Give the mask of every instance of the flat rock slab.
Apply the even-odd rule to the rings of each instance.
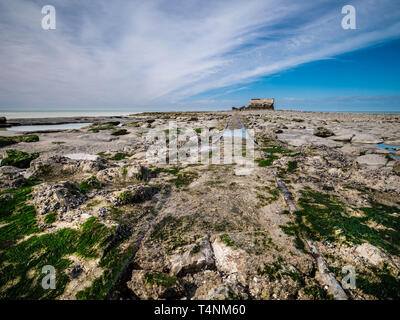
[[[334,140],[332,141],[346,142],[350,142],[352,139],[354,135],[355,134],[344,134],[342,135],[336,135],[329,138],[330,139]]]
[[[383,139],[380,138],[376,136],[368,134],[357,134],[351,139],[352,143],[369,144],[379,144],[383,142]]]
[[[364,147],[358,146],[346,145],[339,149],[339,150],[345,154],[351,155],[354,156],[360,156],[361,154],[366,152],[366,148]]]
[[[383,142],[387,145],[392,146],[400,146],[400,139],[394,139],[396,140],[390,139],[392,140],[385,140],[385,142]]]
[[[383,167],[387,164],[388,160],[386,157],[386,156],[374,154],[368,154],[359,157],[355,160],[361,165],[364,165],[376,167]]]

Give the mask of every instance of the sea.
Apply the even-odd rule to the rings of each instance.
[[[5,117],[8,119],[33,118],[40,118],[63,117],[76,117],[83,116],[81,117],[90,116],[122,116],[131,114],[138,113],[137,111],[121,110],[108,111],[80,110],[64,110],[42,111],[0,111],[0,117]]]

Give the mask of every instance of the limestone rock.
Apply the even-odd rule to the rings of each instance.
[[[334,133],[330,130],[324,127],[319,127],[314,130],[314,135],[320,137],[324,138],[326,137],[330,137],[334,135]]]
[[[96,176],[99,181],[107,183],[112,183],[129,182],[135,180],[139,180],[148,181],[153,175],[151,170],[141,165],[128,165],[123,167],[117,167],[109,168],[99,171]]]
[[[54,211],[58,211],[59,213],[63,213],[73,209],[77,207],[82,204],[85,200],[85,196],[80,193],[77,184],[72,182],[62,181],[56,184],[44,183],[39,185],[34,188],[34,192],[32,194],[32,201],[40,214],[43,215],[49,212]]]
[[[352,143],[367,144],[379,144],[383,142],[383,139],[379,138],[378,137],[374,135],[368,134],[359,133],[354,136],[351,141]]]
[[[129,186],[127,189],[122,191],[118,196],[116,200],[117,204],[122,205],[128,204],[141,203],[151,199],[159,190],[159,188],[151,186],[143,185],[135,185],[133,186]]]
[[[152,299],[174,299],[178,298],[182,296],[184,291],[182,286],[179,282],[177,278],[171,277],[163,273],[141,270],[133,270],[131,280],[127,284],[128,288],[132,290],[136,296],[137,296],[141,299],[147,300]]]
[[[28,178],[32,176],[36,177],[57,176],[69,176],[82,173],[96,173],[100,170],[102,170],[109,165],[106,160],[98,157],[96,161],[84,160],[73,160],[66,157],[60,156],[53,156],[49,157],[41,156],[31,162],[30,167],[25,174],[25,177]]]
[[[368,243],[364,243],[364,244],[357,246],[355,249],[356,254],[364,259],[369,263],[375,266],[376,266],[384,262],[389,260],[388,256],[384,253],[378,248]]]
[[[365,165],[373,167],[383,167],[387,164],[388,160],[385,156],[381,155],[373,154],[368,154],[359,157],[355,160],[361,165]]]
[[[400,161],[396,161],[393,166],[393,172],[398,175],[400,176]]]
[[[186,248],[187,250],[182,254],[175,254],[171,256],[171,274],[176,276],[183,274],[197,272],[204,268],[212,268],[214,265],[213,253],[209,241],[209,236],[199,241],[199,244],[191,245]]]
[[[25,180],[23,174],[24,174],[24,170],[11,166],[2,166],[4,167],[0,167],[0,190],[3,190],[15,188],[23,186],[25,184]]]
[[[336,135],[332,137],[332,140],[342,142],[350,142],[352,139],[354,135],[352,134],[344,134],[342,135]]]

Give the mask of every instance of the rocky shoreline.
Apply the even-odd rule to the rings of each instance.
[[[14,125],[42,125],[68,123],[93,123],[81,129],[35,133],[36,138],[22,132],[2,131],[0,142],[2,158],[0,189],[0,298],[57,299],[298,299],[400,299],[400,164],[400,114],[354,114],[256,110],[251,111],[145,113],[119,117],[85,117],[7,120]],[[177,149],[183,151],[187,141],[200,141],[202,132],[212,129],[216,137],[226,129],[238,130],[237,123],[243,123],[257,143],[253,169],[247,174],[238,174],[241,163],[212,164],[212,149],[200,152],[209,162],[175,163],[169,154],[168,163],[158,163],[146,152],[160,141],[151,132],[163,133],[170,148],[176,136],[189,129],[193,137],[177,142]],[[40,288],[40,265],[57,263],[57,290],[47,291]],[[349,265],[355,268],[357,275],[355,288],[343,288],[342,268]],[[296,209],[292,211],[283,190],[287,190]],[[178,124],[175,134],[171,132],[170,122]],[[14,252],[25,252],[23,259]],[[344,294],[338,296],[337,285]]]

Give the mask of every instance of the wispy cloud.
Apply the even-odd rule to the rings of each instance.
[[[341,25],[341,9],[348,1],[320,0],[316,1],[242,0],[224,1],[212,0],[97,1],[51,0],[57,11],[57,29],[49,31],[41,30],[41,7],[49,1],[4,0],[0,4],[0,107],[27,106],[54,107],[81,106],[129,107],[134,106],[168,106],[182,104],[182,100],[211,89],[227,87],[226,93],[235,92],[230,86],[242,87],[245,83],[312,61],[329,58],[342,53],[352,51],[400,35],[400,3],[396,0],[367,0],[351,1],[357,10],[358,30],[342,30]]]

